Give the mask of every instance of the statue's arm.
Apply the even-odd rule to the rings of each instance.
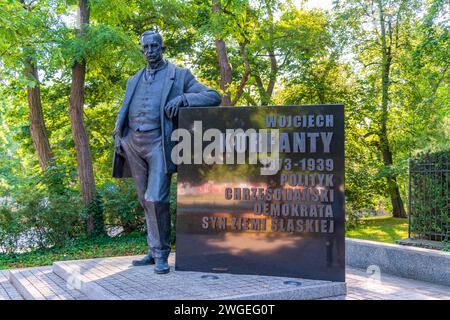
[[[198,81],[192,73],[188,70],[186,70],[186,74],[184,80],[184,102],[187,106],[192,107],[203,107],[216,106],[220,105],[221,101],[221,95],[215,90],[206,86]]]

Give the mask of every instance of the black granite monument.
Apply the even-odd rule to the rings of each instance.
[[[192,108],[180,110],[179,127],[190,133],[192,147],[197,150],[197,155],[191,155],[191,164],[182,164],[178,166],[176,270],[283,276],[338,281],[345,281],[344,156],[344,105],[310,105],[303,106]],[[245,150],[246,160],[236,165],[222,153],[222,164],[210,161],[227,148],[212,151],[208,146],[219,132],[223,133],[220,146],[226,144],[226,129],[261,130],[279,129],[279,160],[275,161],[280,170],[269,175],[262,174],[261,168],[265,166],[258,161],[249,164],[250,139],[239,145],[240,151]],[[198,150],[203,150],[202,159],[198,158]]]

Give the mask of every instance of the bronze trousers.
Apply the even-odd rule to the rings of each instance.
[[[147,240],[149,247],[149,253],[155,258],[167,258],[170,252],[170,241],[171,223],[169,207],[171,174],[165,174],[162,144],[161,129],[158,128],[145,132],[129,130],[127,135],[122,140],[121,145],[130,166],[131,172],[135,182],[139,200],[145,212],[146,223],[147,227]]]

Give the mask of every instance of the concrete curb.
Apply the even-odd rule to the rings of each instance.
[[[344,298],[347,293],[346,284],[345,282],[331,282],[329,283],[321,284],[307,287],[290,290],[284,290],[276,291],[265,293],[258,293],[251,295],[248,294],[244,295],[234,296],[230,296],[223,299],[230,300],[311,300],[328,298],[339,297]]]
[[[9,272],[9,280],[11,283],[22,296],[26,300],[46,300],[45,296],[42,295],[28,280],[24,275],[24,272],[29,272],[30,269],[25,268],[23,269],[16,269]],[[39,268],[45,268],[43,267],[36,267]]]
[[[386,273],[406,278],[424,281],[442,285],[450,286],[450,253],[435,250],[369,241],[365,240],[346,238],[346,265],[353,267],[366,269],[370,266],[376,266],[380,268],[381,273]]]
[[[21,295],[25,300],[45,300],[45,298],[43,297],[37,297],[35,296],[39,294],[35,292],[34,291],[35,294],[30,293],[29,289],[27,289],[31,286],[28,284],[23,284],[24,278],[21,276],[19,271],[14,271],[9,273],[9,280],[14,287]]]

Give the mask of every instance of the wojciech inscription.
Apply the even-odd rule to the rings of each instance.
[[[302,106],[195,108],[180,111],[179,126],[183,134],[176,137],[182,150],[174,148],[185,161],[178,168],[177,249],[176,270],[283,276],[338,281],[345,281],[345,268],[344,167],[344,105]],[[260,154],[260,148],[267,145],[276,147],[265,154],[270,162],[257,158],[252,151]],[[187,153],[187,146],[202,152]],[[248,133],[236,138],[232,131]],[[265,141],[261,132],[270,133]],[[270,163],[272,168],[265,172]]]

